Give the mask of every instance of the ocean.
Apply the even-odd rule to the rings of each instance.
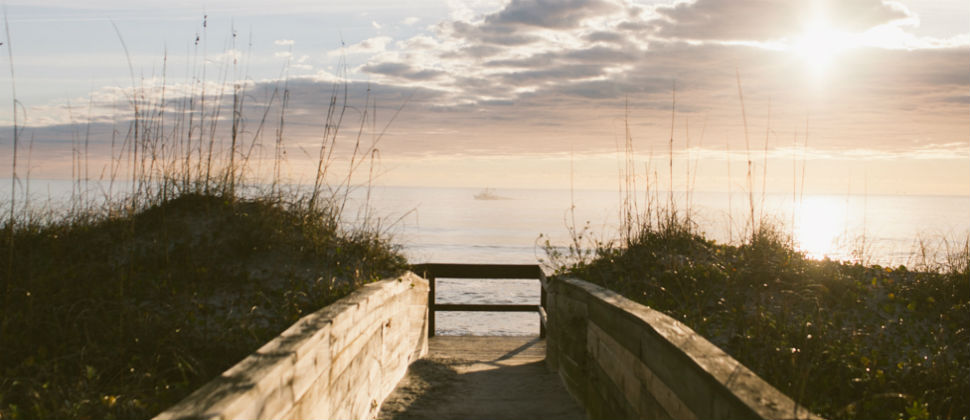
[[[365,189],[356,189],[348,203],[345,220],[353,225],[364,208],[381,219],[381,226],[412,263],[464,263],[535,264],[547,259],[543,245],[564,246],[570,244],[569,226],[588,227],[584,237],[605,242],[618,237],[621,197],[616,190],[499,189],[491,191],[495,199],[475,199],[481,188],[377,187],[372,188],[368,202]],[[970,196],[886,196],[769,194],[752,196],[757,217],[768,220],[794,238],[797,247],[811,257],[861,261],[885,265],[914,264],[920,238],[930,251],[945,251],[944,239],[954,246],[961,245],[970,233]],[[749,195],[740,193],[693,192],[688,200],[699,231],[719,242],[738,242],[750,213]],[[539,304],[539,286],[536,280],[473,280],[439,279],[437,303],[490,303]],[[533,335],[538,333],[538,315],[530,313],[477,313],[439,312],[436,319],[438,335]],[[32,180],[33,204],[53,207],[66,206],[70,199],[70,182]],[[9,180],[0,182],[0,193],[6,203],[9,196]],[[674,199],[680,208],[686,207],[688,196],[675,192]],[[659,199],[666,202],[668,193],[660,192]],[[645,207],[640,196],[639,208]]]
[[[588,224],[587,237],[603,241],[617,238],[622,196],[617,191],[506,189],[491,191],[501,199],[481,200],[474,198],[483,190],[466,188],[378,187],[372,190],[370,208],[394,224],[387,228],[411,262],[525,264],[534,264],[547,258],[543,247],[547,239],[552,245],[563,246],[569,243],[569,225],[580,229]],[[861,261],[886,265],[913,264],[920,237],[935,251],[945,250],[944,239],[959,246],[970,232],[970,196],[899,196],[815,195],[767,194],[754,196],[756,213],[795,237],[796,246],[811,257]],[[750,215],[749,195],[699,192],[691,194],[690,205],[699,231],[718,242],[737,242]],[[459,280],[441,279],[438,286],[438,303],[512,303],[537,304],[540,299],[538,281]],[[538,316],[530,313],[470,313],[442,312],[437,315],[437,334],[510,335],[529,335],[538,333]],[[675,194],[674,201],[684,205],[688,199],[683,193]]]

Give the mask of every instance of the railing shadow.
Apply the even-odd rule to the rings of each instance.
[[[512,358],[517,349],[491,361],[471,361],[459,359],[424,359],[411,365],[404,383],[386,400],[379,419],[411,420],[426,419],[568,419],[585,418],[585,413],[563,388],[556,373],[549,371],[543,360],[535,360],[521,364],[501,364],[496,362]]]

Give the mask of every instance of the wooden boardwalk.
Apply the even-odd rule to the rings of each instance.
[[[557,374],[548,370],[545,363],[545,340],[537,337],[513,337],[435,336],[429,342],[429,353],[427,357],[414,363],[393,393],[383,403],[379,419],[585,419],[584,411],[566,391]]]

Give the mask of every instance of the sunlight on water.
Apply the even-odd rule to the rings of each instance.
[[[455,188],[378,187],[369,202],[353,196],[347,208],[347,221],[349,228],[360,221],[354,217],[365,204],[388,221],[383,227],[412,263],[433,262],[504,264],[534,264],[546,256],[542,246],[547,239],[555,246],[569,245],[570,238],[566,226],[574,221],[579,231],[588,221],[590,229],[584,237],[607,241],[616,237],[620,202],[616,191],[520,190],[507,189],[496,191],[507,200],[476,200],[479,189]],[[808,195],[796,198],[789,194],[770,195],[757,202],[757,217],[764,217],[784,235],[792,235],[798,250],[815,259],[858,260],[885,265],[911,264],[916,238],[964,238],[970,231],[970,197],[822,195]],[[737,243],[742,239],[749,210],[747,194],[697,193],[692,196],[691,206],[699,232],[720,243]],[[443,280],[438,285],[438,302],[536,304],[540,298],[537,281],[465,281]],[[529,313],[491,313],[441,312],[437,317],[440,334],[477,334],[532,335],[538,333],[538,317]],[[39,191],[31,202],[49,208],[70,208],[71,182],[37,181],[31,191]],[[0,184],[0,194],[9,195],[8,181]]]
[[[827,257],[837,257],[843,254],[838,243],[840,238],[845,236],[847,222],[843,203],[835,203],[833,199],[826,197],[808,197],[796,210],[796,227],[794,231],[794,239],[798,250],[804,252],[809,258],[820,259]]]

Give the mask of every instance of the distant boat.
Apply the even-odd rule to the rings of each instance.
[[[502,196],[495,194],[490,188],[486,188],[480,192],[473,197],[477,200],[507,200],[511,198]]]

